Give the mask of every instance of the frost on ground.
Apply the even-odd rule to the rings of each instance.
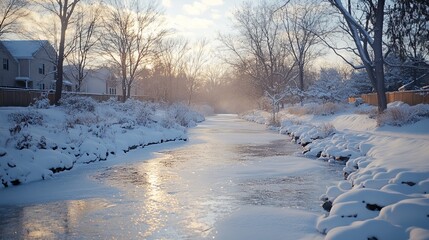
[[[98,161],[105,161],[112,155],[122,154],[139,147],[176,140],[187,140],[186,128],[191,127],[204,120],[204,116],[182,104],[174,104],[169,106],[156,103],[138,101],[130,99],[125,102],[110,101],[98,103],[90,98],[78,97],[65,97],[59,107],[52,107],[43,99],[38,101],[31,107],[4,107],[0,108],[0,171],[1,188],[44,179],[51,178],[54,173],[72,169],[77,164],[86,164]]]
[[[396,102],[388,105],[388,109],[381,115],[376,115],[376,108],[365,105],[356,106],[325,105],[319,106],[312,104],[301,107],[286,108],[279,113],[282,123],[279,129],[280,133],[290,135],[293,141],[302,145],[304,155],[332,162],[345,164],[344,171],[345,180],[340,181],[336,186],[331,186],[321,198],[327,214],[319,218],[316,225],[318,231],[327,235],[324,239],[429,239],[429,165],[427,165],[429,140],[429,105],[409,106],[403,103]],[[262,111],[253,111],[242,115],[244,119],[266,124],[270,115]]]

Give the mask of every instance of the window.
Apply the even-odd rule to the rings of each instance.
[[[41,66],[39,68],[39,74],[45,74],[45,64],[41,64]]]
[[[5,70],[9,70],[9,59],[5,58],[3,58],[3,69]]]
[[[45,89],[45,85],[46,84],[42,83],[38,86],[40,86],[40,90],[44,90]]]
[[[112,95],[116,95],[116,88],[109,87],[109,94]]]

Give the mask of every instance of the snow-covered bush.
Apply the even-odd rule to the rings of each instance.
[[[175,120],[175,122],[181,126],[186,127],[192,127],[196,125],[196,123],[204,121],[204,116],[201,114],[190,109],[187,105],[181,103],[177,103],[170,106],[167,111],[168,111],[169,118],[170,117]]]
[[[377,124],[380,126],[387,125],[400,126],[413,123],[418,121],[425,117],[429,117],[429,104],[421,104],[414,106],[410,106],[407,104],[400,102],[389,103],[387,109],[381,114],[377,115]]]
[[[254,111],[250,111],[240,114],[240,116],[239,117],[248,121],[255,122],[255,123],[264,124],[268,125],[270,117],[270,113],[260,110],[252,110]]]
[[[32,136],[28,133],[21,133],[17,138],[17,140],[15,146],[18,150],[27,149],[29,149],[32,145]]]
[[[140,104],[138,109],[136,109],[137,111],[135,117],[136,115],[136,123],[140,125],[147,126],[152,123],[156,121],[154,120],[155,110],[155,106],[152,104],[146,102]]]
[[[68,128],[72,128],[76,126],[74,125],[89,125],[98,123],[100,120],[100,118],[95,114],[91,112],[75,112],[71,113],[68,114],[71,114],[67,117],[66,122],[67,129]]]
[[[341,108],[341,106],[339,104],[331,102],[327,102],[327,103],[322,104],[320,108],[319,107],[315,107],[314,110],[313,109],[315,115],[321,115],[325,116],[326,115],[330,115],[334,114],[340,110]]]
[[[411,123],[415,121],[415,115],[411,113],[409,108],[401,107],[393,107],[386,109],[383,113],[378,115],[377,120],[377,124],[380,126],[386,125],[401,126],[405,124]]]
[[[76,112],[94,112],[97,104],[97,102],[93,99],[89,97],[76,96],[72,95],[65,95],[60,101],[61,106],[65,108],[67,112],[71,113]]]
[[[308,110],[302,106],[290,106],[292,107],[288,107],[286,111],[291,114],[298,116],[302,116],[308,114]]]
[[[31,106],[37,109],[48,109],[50,106],[50,101],[46,95],[42,95],[42,96],[35,100],[35,102],[31,104]]]
[[[315,115],[319,115],[323,116],[330,115],[334,114],[340,110],[344,108],[341,104],[330,102],[325,102],[327,103],[320,104],[314,103],[310,103],[303,106],[292,106],[288,108],[287,107],[287,112],[294,115],[300,116],[312,114]]]
[[[10,113],[8,116],[9,121],[10,121],[18,125],[24,126],[33,125],[41,125],[43,124],[43,120],[44,118],[42,114],[37,111],[29,110],[27,111],[22,111]]]
[[[324,102],[337,102],[344,101],[350,96],[355,95],[355,92],[350,89],[336,68],[322,68],[320,72],[320,76],[318,80],[313,83],[309,88],[307,92],[306,91],[307,98],[317,102],[321,100]]]

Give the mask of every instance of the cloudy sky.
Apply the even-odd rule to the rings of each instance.
[[[190,38],[200,38],[204,37],[210,39],[216,36],[219,31],[228,31],[228,29],[231,24],[230,22],[231,14],[234,10],[244,0],[162,0],[161,2],[172,28],[173,28],[180,34]]]

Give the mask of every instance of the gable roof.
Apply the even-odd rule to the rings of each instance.
[[[1,42],[4,46],[15,59],[33,59],[34,55],[49,42],[46,40],[8,40],[6,41],[1,41]]]

